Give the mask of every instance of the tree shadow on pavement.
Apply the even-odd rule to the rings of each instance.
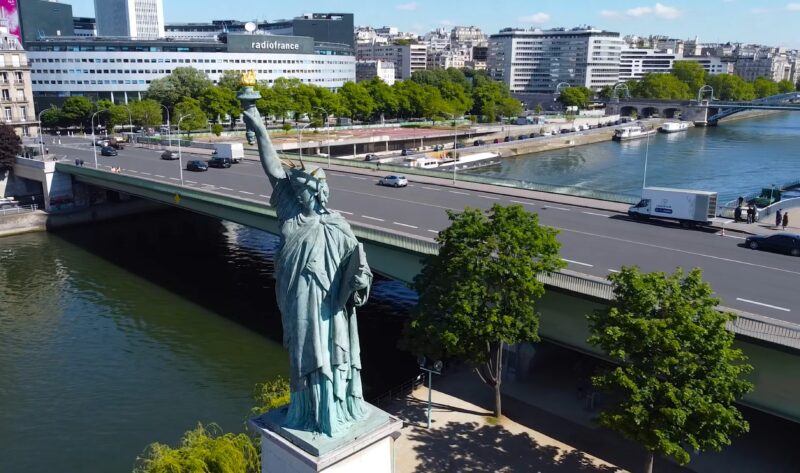
[[[420,429],[407,434],[410,440],[420,443],[414,447],[419,462],[415,472],[464,472],[477,471],[562,473],[585,472],[597,473],[618,471],[615,467],[593,465],[592,460],[581,452],[574,450],[564,452],[553,446],[541,445],[526,433],[513,434],[501,426],[481,425],[475,422],[461,423],[450,422],[443,426],[429,430]]]
[[[405,425],[420,427],[425,427],[427,424],[427,410],[428,404],[426,400],[416,399],[409,396],[404,399],[395,402],[395,406],[401,406],[394,409],[392,414],[403,420]],[[444,412],[455,412],[479,416],[490,416],[493,414],[488,411],[466,409],[434,402],[431,404],[432,412],[432,423],[435,427],[436,421],[437,413]]]

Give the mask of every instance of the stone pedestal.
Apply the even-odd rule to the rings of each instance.
[[[373,406],[368,405],[368,415],[356,424],[345,434],[336,438],[331,438],[324,435],[288,429],[281,426],[287,409],[277,409],[257,418],[251,419],[250,423],[262,436],[262,472],[267,473],[394,473],[394,441],[399,437],[402,426],[402,421]]]

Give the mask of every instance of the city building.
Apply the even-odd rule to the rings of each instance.
[[[72,6],[68,4],[64,4],[53,1],[41,0],[18,0],[19,21],[23,46],[30,41],[34,41],[45,36],[73,36],[74,32]]]
[[[96,23],[95,18],[85,17],[73,17],[74,35],[77,36],[85,37],[89,36],[97,36],[97,27]]]
[[[336,90],[346,82],[355,80],[355,59],[350,46],[316,42],[309,37],[244,34],[227,34],[224,39],[204,38],[190,40],[160,39],[134,39],[96,37],[48,38],[30,43],[28,55],[32,70],[31,75],[34,98],[38,104],[57,102],[70,95],[82,95],[97,99],[106,98],[118,103],[141,98],[153,80],[165,77],[178,67],[192,67],[203,72],[213,81],[218,81],[226,71],[244,72],[255,69],[259,81],[271,83],[279,77],[296,78],[305,83]]]
[[[745,55],[741,54],[735,59],[734,72],[745,80],[751,81],[759,77],[770,79],[775,81],[788,80],[792,80],[793,76],[792,71],[792,64],[785,53],[758,51]]]
[[[162,0],[95,0],[95,11],[98,35],[106,37],[121,37],[151,39],[165,37],[163,6]]]
[[[4,21],[0,19],[0,123],[12,126],[18,135],[23,136],[38,135],[37,119],[33,105],[30,75],[31,68],[29,64],[24,50],[16,35],[10,34],[8,26]]]
[[[621,52],[619,74],[620,81],[641,79],[647,73],[668,73],[673,69],[675,61],[693,61],[701,65],[709,75],[728,74],[734,71],[731,63],[723,61],[720,57],[702,56],[693,56],[685,57],[670,50],[640,49],[624,48]]]
[[[624,43],[618,33],[599,30],[589,27],[566,29],[562,28],[546,30],[535,29],[525,30],[508,28],[490,36],[487,69],[491,77],[507,84],[511,92],[517,94],[555,94],[558,85],[563,83],[573,86],[584,86],[597,91],[605,86],[612,86],[619,81],[620,55]]]
[[[358,82],[370,80],[375,77],[380,77],[387,85],[392,85],[396,82],[395,66],[393,62],[378,60],[374,61],[356,61],[356,81]]]
[[[481,45],[486,44],[488,37],[480,28],[472,26],[467,27],[461,26],[456,26],[451,31],[451,36],[454,41],[460,44]]]
[[[395,78],[399,80],[409,79],[414,72],[426,69],[427,65],[428,47],[424,44],[417,43],[403,44],[385,44],[377,42],[369,43],[357,43],[357,59],[363,61],[384,61],[393,63],[395,71]]]
[[[173,23],[165,25],[165,35],[170,38],[181,39],[218,37],[224,34],[246,32],[245,26],[249,23],[253,25],[255,33],[294,36],[305,36],[314,38],[315,42],[326,43],[345,44],[352,48],[355,46],[354,29],[354,15],[347,13],[310,13],[288,20],[247,22],[235,20],[215,20],[209,23]]]

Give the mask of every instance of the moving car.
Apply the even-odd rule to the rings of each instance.
[[[209,167],[207,163],[199,160],[191,160],[187,162],[186,169],[189,171],[193,171],[198,172],[207,171]]]
[[[101,155],[104,156],[116,156],[118,155],[118,151],[114,148],[110,146],[105,146],[101,148]]]
[[[168,150],[164,150],[161,154],[161,159],[168,160],[175,160],[179,159],[179,156],[177,152]]]
[[[94,143],[95,146],[99,147],[103,147],[108,146],[109,143],[108,140],[102,139],[96,139]]]
[[[378,182],[379,185],[396,187],[405,187],[409,184],[405,176],[399,176],[389,175],[391,176],[386,176],[380,179]]]
[[[778,252],[788,254],[794,256],[800,256],[800,234],[782,233],[768,236],[756,235],[747,237],[745,241],[745,246],[754,250],[758,249],[761,250]]]
[[[370,153],[365,156],[364,161],[374,161],[379,159],[379,157],[375,154]]]
[[[208,167],[223,168],[230,168],[233,162],[231,158],[223,157],[212,157],[208,162]]]
[[[475,145],[473,146],[481,146],[486,144],[485,140],[479,139],[477,140],[475,140],[473,144]]]

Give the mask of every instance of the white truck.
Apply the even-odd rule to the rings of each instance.
[[[243,159],[244,155],[243,143],[216,143],[214,146],[214,150],[211,156],[223,158],[229,158],[232,162],[237,163]]]
[[[642,190],[642,199],[638,204],[629,208],[628,215],[635,219],[646,219],[653,218],[677,221],[685,228],[690,228],[700,225],[708,225],[716,215],[718,193],[714,192],[654,187],[647,187]]]

